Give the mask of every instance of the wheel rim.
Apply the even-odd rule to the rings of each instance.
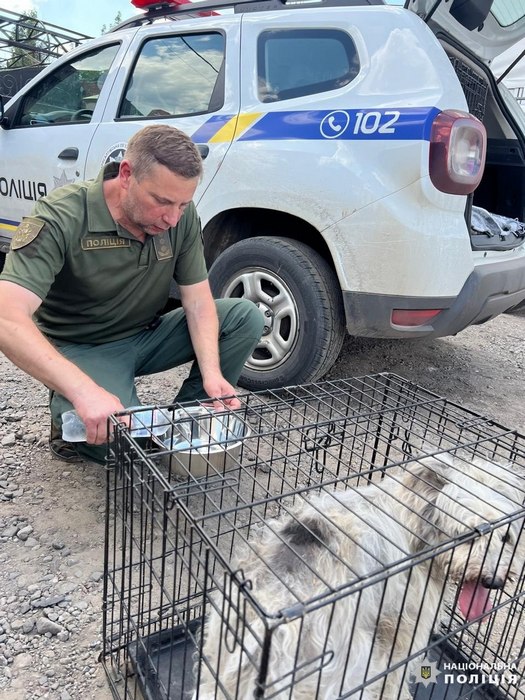
[[[288,286],[280,276],[270,271],[259,268],[247,268],[233,277],[224,290],[223,297],[248,298],[257,305],[263,317],[265,324],[261,340],[246,363],[246,368],[255,371],[267,371],[275,368],[284,363],[290,356],[296,345],[299,322],[299,315],[295,300]]]

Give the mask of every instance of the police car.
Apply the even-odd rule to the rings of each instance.
[[[514,99],[492,76],[490,62],[525,34],[525,0],[406,0],[406,8],[383,4],[382,0],[355,0],[234,2],[222,0],[188,5],[186,0],[133,0],[143,13],[55,61],[3,107],[0,135],[0,234],[4,253],[15,228],[39,197],[68,182],[94,177],[102,165],[122,157],[131,134],[152,121],[166,121],[189,133],[205,158],[205,174],[196,195],[213,289],[217,296],[247,296],[257,304],[265,320],[264,336],[245,367],[240,384],[252,390],[315,380],[328,371],[340,352],[344,335],[392,338],[426,338],[454,334],[471,324],[486,321],[525,299],[524,207],[525,203],[525,116]]]

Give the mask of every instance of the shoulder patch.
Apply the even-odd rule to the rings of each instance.
[[[24,247],[35,240],[45,225],[45,221],[37,218],[30,217],[26,217],[18,226],[14,234],[11,244],[11,249],[16,250]]]

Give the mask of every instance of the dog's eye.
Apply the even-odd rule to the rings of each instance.
[[[501,539],[504,544],[512,544],[512,536],[509,530],[508,530],[503,534],[501,535]]]

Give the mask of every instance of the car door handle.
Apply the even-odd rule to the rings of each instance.
[[[197,144],[197,147],[200,153],[203,160],[208,156],[209,152],[209,146],[206,144]]]
[[[79,149],[76,147],[68,147],[70,148],[65,148],[58,156],[58,158],[63,159],[76,160],[78,157],[79,153]]]

